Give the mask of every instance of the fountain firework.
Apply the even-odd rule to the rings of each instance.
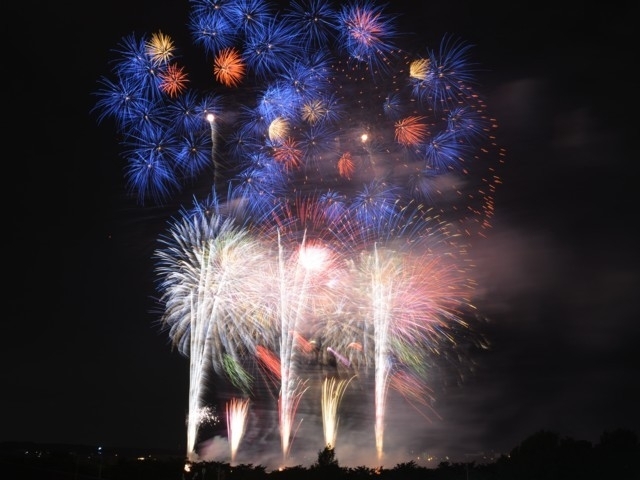
[[[225,379],[246,398],[258,393],[257,383],[264,381],[277,399],[281,452],[286,464],[298,426],[296,411],[313,378],[300,366],[331,355],[348,374],[374,378],[374,433],[378,463],[383,459],[387,391],[392,387],[419,405],[424,399],[430,369],[444,350],[456,348],[459,331],[474,335],[467,319],[474,287],[467,258],[474,237],[488,228],[493,211],[492,194],[499,179],[495,168],[504,154],[495,143],[496,124],[474,86],[474,70],[467,45],[447,35],[437,48],[414,54],[401,49],[395,16],[373,1],[298,0],[281,11],[267,2],[194,0],[190,4],[189,28],[195,45],[202,50],[217,83],[205,93],[190,89],[178,50],[169,36],[160,34],[125,37],[116,49],[111,77],[100,78],[95,107],[99,123],[110,118],[122,139],[126,184],[139,204],[168,202],[193,184],[197,188],[192,207],[181,207],[155,253],[163,325],[174,346],[190,360],[190,375],[187,457],[197,461],[199,413],[207,405],[203,393],[218,380]],[[325,443],[336,441],[337,401],[324,413]],[[202,191],[198,179],[212,171],[213,182]],[[339,378],[327,394],[342,393],[346,385]],[[234,435],[232,449],[234,457],[239,439]]]
[[[346,389],[355,376],[348,379],[337,379],[333,377],[324,379],[322,385],[322,399],[321,404],[325,445],[331,448],[335,448],[336,446],[339,419],[338,410]]]
[[[247,417],[249,409],[249,399],[233,398],[227,402],[226,409],[228,438],[230,446],[231,461],[231,465],[235,464],[237,452],[245,430],[247,421]]]

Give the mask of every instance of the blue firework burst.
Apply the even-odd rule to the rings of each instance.
[[[346,107],[344,101],[334,92],[320,97],[320,100],[324,110],[320,118],[319,123],[326,123],[330,125],[336,125],[340,123],[345,116],[345,109]]]
[[[454,133],[449,131],[444,131],[436,135],[426,144],[424,152],[426,163],[426,167],[433,170],[438,173],[446,173],[458,168],[464,163],[464,158],[470,152],[471,147],[467,142],[461,141],[460,137]]]
[[[251,154],[257,153],[260,149],[261,143],[256,140],[255,136],[250,134],[250,133],[241,129],[235,129],[224,141],[231,159],[235,161],[236,164],[242,161]]]
[[[165,128],[161,126],[150,126],[142,130],[131,131],[122,142],[124,149],[124,156],[129,164],[128,170],[129,184],[141,190],[138,199],[150,197],[161,202],[165,200],[165,195],[176,190],[170,188],[178,185],[178,180],[176,159],[179,152],[176,138]],[[142,171],[142,164],[146,164],[150,171],[146,177]],[[151,184],[155,178],[159,181],[157,187]],[[135,175],[130,174],[135,171]],[[140,181],[132,181],[136,179]]]
[[[319,72],[324,72],[320,64],[310,64],[306,61],[294,60],[294,62],[288,70],[280,75],[279,82],[288,88],[296,98],[298,105],[311,99],[318,95],[318,93],[327,90],[329,85],[328,79]]]
[[[158,98],[162,95],[159,87],[162,80],[159,75],[163,69],[150,57],[147,51],[147,46],[148,38],[143,37],[139,38],[132,34],[123,38],[119,44],[114,50],[118,55],[114,62],[114,71],[120,78],[128,78],[138,83],[140,87],[149,98]]]
[[[290,11],[285,14],[285,18],[293,24],[300,33],[304,47],[307,49],[312,49],[329,45],[335,41],[335,36],[338,25],[337,11],[325,0],[292,0],[290,4]]]
[[[243,53],[243,57],[258,79],[263,79],[271,78],[289,69],[293,64],[295,60],[301,58],[302,51],[299,38],[293,26],[274,18],[266,24],[247,33]]]
[[[398,33],[395,24],[396,16],[385,13],[383,5],[377,5],[373,2],[368,0],[352,0],[341,7],[338,16],[338,22],[340,45],[347,53],[351,59],[359,63],[364,63],[372,73],[388,71],[391,58],[397,50],[395,42]]]
[[[167,121],[172,127],[176,130],[177,134],[189,133],[191,131],[198,131],[208,127],[205,116],[199,111],[200,104],[197,95],[192,91],[187,91],[183,94],[173,99],[168,100],[165,108]]]
[[[99,81],[100,86],[95,93],[97,99],[95,104],[91,111],[97,113],[97,117],[99,124],[108,118],[113,119],[118,130],[124,129],[139,112],[148,109],[150,102],[141,87],[140,83],[128,77],[118,77],[115,82],[106,77],[102,77]]]
[[[487,117],[483,110],[478,107],[472,107],[467,105],[452,108],[447,114],[447,124],[448,130],[454,133],[464,139],[470,141],[482,140],[490,129],[491,125],[491,119]]]
[[[474,97],[470,93],[470,87],[475,81],[476,66],[470,59],[470,50],[473,46],[447,34],[441,41],[438,51],[430,50],[428,55],[429,65],[426,77],[418,79],[412,77],[411,82],[413,96],[423,103],[438,109],[446,109],[454,106],[462,101],[467,102]]]
[[[224,105],[222,100],[220,96],[214,93],[210,93],[205,95],[200,99],[195,107],[196,116],[201,117],[206,120],[209,114],[213,114],[216,119],[222,117],[224,117],[223,112]]]
[[[232,199],[243,202],[247,213],[253,218],[263,218],[267,213],[272,211],[286,192],[288,177],[281,167],[263,154],[251,155],[250,160],[251,164],[240,172],[232,181]]]
[[[175,156],[175,161],[178,167],[184,174],[187,178],[194,179],[199,174],[209,167],[212,167],[212,142],[211,137],[207,131],[187,131],[177,142]]]
[[[314,51],[304,51],[303,58],[300,60],[316,78],[316,82],[317,88],[330,88],[329,84],[334,74],[332,67],[332,62],[335,60],[330,50],[323,49],[319,49]]]
[[[218,16],[227,21],[233,20],[233,13],[234,5],[238,0],[188,0],[190,7],[190,16],[200,16],[211,15]]]
[[[395,215],[399,213],[397,186],[379,180],[376,180],[364,185],[360,191],[355,194],[350,206],[351,217],[359,224],[363,225],[365,230],[374,229],[379,229],[383,225],[387,225]]]
[[[151,101],[147,103],[139,105],[140,108],[132,109],[131,114],[124,125],[126,135],[133,136],[140,134],[144,136],[148,130],[152,132],[158,129],[170,130],[166,116],[167,112],[163,101]]]
[[[424,203],[415,201],[415,199],[410,199],[401,206],[398,204],[397,212],[384,227],[384,231],[378,232],[379,239],[385,238],[386,242],[391,242],[399,240],[406,244],[413,244],[414,246],[419,243],[426,242],[433,244],[440,240],[442,221],[429,209],[425,208]]]
[[[213,56],[223,49],[232,46],[239,36],[237,27],[224,17],[217,13],[198,13],[194,12],[190,17],[188,27],[195,45],[202,47],[206,54]]]
[[[238,25],[245,34],[249,36],[266,28],[268,24],[272,22],[273,16],[271,5],[265,0],[236,0],[228,3],[227,14],[232,24]]]
[[[265,89],[258,99],[258,105],[257,109],[261,116],[265,118],[268,124],[278,117],[283,117],[288,119],[294,117],[301,101],[300,96],[292,86],[278,83],[274,83]]]
[[[410,174],[407,181],[407,187],[409,196],[427,204],[433,204],[438,192],[438,181],[439,175],[432,169],[424,168]]]
[[[342,218],[344,218],[348,211],[347,199],[346,195],[334,190],[330,190],[320,194],[318,201],[326,217],[329,224],[333,224],[337,222]]]
[[[308,126],[302,131],[299,143],[301,149],[303,150],[304,161],[306,168],[318,167],[318,163],[324,159],[336,157],[337,152],[337,147],[335,143],[335,139],[337,135],[337,130],[331,125],[327,123],[320,123]]]
[[[394,121],[398,120],[403,117],[406,113],[406,104],[405,100],[399,92],[393,92],[388,94],[383,104],[383,110],[386,117],[391,120]]]
[[[161,155],[150,154],[147,152],[135,151],[129,153],[126,157],[127,163],[124,174],[127,188],[129,192],[135,195],[139,204],[143,205],[149,200],[161,204],[168,200],[174,194],[180,190],[180,184],[176,178],[174,166],[168,162],[166,158]]]
[[[271,121],[276,117],[267,117],[259,107],[253,107],[246,105],[241,105],[239,115],[238,129],[244,138],[252,137],[255,138],[266,138]]]

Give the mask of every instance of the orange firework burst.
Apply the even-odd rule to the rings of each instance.
[[[352,159],[350,152],[345,152],[340,158],[337,165],[338,171],[340,176],[347,179],[351,179],[352,174],[355,170],[355,165]]]
[[[162,33],[161,31],[153,34],[150,40],[146,44],[147,53],[156,64],[167,63],[170,61],[174,54],[174,45],[172,40],[169,36]]]
[[[174,98],[185,90],[186,86],[189,81],[183,67],[181,67],[175,64],[172,64],[167,67],[166,71],[161,73],[159,77],[161,80],[159,87],[163,92]]]
[[[397,142],[405,146],[413,146],[422,142],[428,134],[428,126],[423,122],[425,117],[419,116],[409,116],[395,123],[395,137]]]
[[[409,73],[410,77],[415,78],[421,80],[426,80],[430,67],[430,59],[419,59],[412,62],[411,61]]]
[[[233,48],[225,48],[219,52],[214,61],[214,75],[217,81],[228,87],[234,87],[239,85],[245,73],[245,64],[239,52]]]
[[[321,100],[316,99],[310,101],[306,103],[302,106],[302,119],[311,124],[315,124],[326,115],[327,109],[325,105]]]
[[[287,171],[291,171],[300,167],[302,160],[302,151],[295,140],[291,138],[286,138],[281,144],[274,148],[273,153],[273,158],[278,162],[282,163]]]

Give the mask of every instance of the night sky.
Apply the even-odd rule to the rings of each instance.
[[[474,46],[470,53],[480,66],[479,89],[498,124],[497,141],[506,150],[491,228],[473,252],[479,286],[474,303],[485,320],[483,327],[492,348],[475,356],[475,368],[461,382],[438,386],[434,417],[428,422],[397,405],[397,422],[419,423],[415,447],[439,456],[508,451],[540,429],[596,443],[603,432],[621,428],[640,432],[639,341],[637,200],[631,144],[635,76],[632,71],[631,7],[568,7],[555,2],[533,2],[500,8],[482,3],[392,1],[391,11],[399,13],[401,29],[418,36],[420,44],[433,49],[445,33],[455,34]],[[10,18],[5,98],[9,130],[5,143],[7,234],[10,240],[5,259],[8,270],[2,369],[3,401],[0,441],[24,441],[185,450],[189,361],[171,348],[167,335],[159,330],[152,257],[158,238],[183,203],[191,201],[191,191],[161,207],[142,206],[126,193],[116,132],[109,123],[98,125],[93,109],[98,78],[109,73],[110,50],[126,35],[162,31],[174,39],[185,63],[201,69],[205,56],[191,43],[187,29],[188,2],[115,1],[73,9],[50,4],[38,12],[15,11]],[[312,462],[322,446],[321,430],[316,443],[303,438]],[[351,463],[346,439],[335,451],[341,465]],[[403,425],[387,426],[389,449]],[[257,455],[246,463],[262,463]]]

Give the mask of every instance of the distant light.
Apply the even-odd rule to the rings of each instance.
[[[210,113],[206,116],[207,121],[211,123],[213,122],[215,118],[214,114]]]
[[[365,143],[368,139],[368,134],[365,133],[361,135],[361,139],[362,143]]]

